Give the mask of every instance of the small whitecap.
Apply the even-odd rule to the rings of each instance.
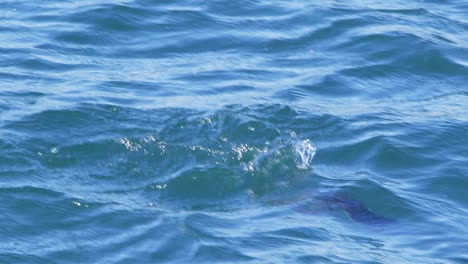
[[[133,152],[133,151],[137,151],[142,148],[140,144],[136,143],[133,142],[126,138],[122,138],[117,140],[115,140],[119,143],[125,146],[126,149]]]
[[[310,168],[311,162],[314,157],[317,150],[316,146],[308,139],[305,139],[295,144],[294,148],[296,153],[297,159],[297,167],[300,169],[306,169]]]
[[[241,144],[241,145],[232,148],[233,151],[236,155],[238,160],[240,160],[242,159],[244,154],[248,152],[253,150],[253,147],[251,147],[245,144]]]
[[[159,185],[154,185],[154,188],[157,189],[161,190],[166,188],[168,186],[165,184],[157,184]]]
[[[245,172],[253,172],[254,170],[254,163],[250,161],[248,163],[244,164],[244,168],[243,168]]]
[[[156,142],[156,138],[152,135],[148,135],[145,139],[144,137],[144,142],[148,143],[152,142]]]

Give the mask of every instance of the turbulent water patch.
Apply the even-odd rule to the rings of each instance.
[[[322,1],[310,4],[303,1],[160,1],[138,0],[104,1],[3,1],[0,7],[0,157],[0,237],[0,263],[187,263],[191,262],[356,263],[466,263],[467,181],[467,97],[468,51],[466,3],[458,0],[438,1]]]

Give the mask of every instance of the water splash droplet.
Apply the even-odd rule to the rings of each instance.
[[[317,150],[316,146],[308,139],[304,139],[306,140],[299,141],[294,147],[297,157],[297,167],[300,169],[306,169],[310,168],[311,162],[314,157]]]

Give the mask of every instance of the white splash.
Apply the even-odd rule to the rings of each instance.
[[[314,157],[317,150],[316,146],[308,139],[306,139],[296,143],[294,146],[297,158],[297,167],[300,169],[306,169],[310,168],[311,162]]]

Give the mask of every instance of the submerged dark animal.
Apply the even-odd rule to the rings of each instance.
[[[333,194],[320,197],[318,198],[326,203],[330,207],[337,206],[346,212],[349,217],[355,221],[358,222],[370,224],[389,224],[393,222],[392,220],[383,216],[377,214],[372,211],[366,206],[361,202],[355,199],[349,198],[341,194]]]
[[[289,204],[294,204],[293,210],[306,214],[320,214],[326,212],[330,212],[342,210],[353,220],[360,223],[376,225],[389,224],[393,223],[394,220],[380,215],[374,212],[360,201],[346,196],[340,193],[329,193],[325,194],[320,194],[293,200],[279,202],[277,201],[272,204],[280,204],[284,205]]]

